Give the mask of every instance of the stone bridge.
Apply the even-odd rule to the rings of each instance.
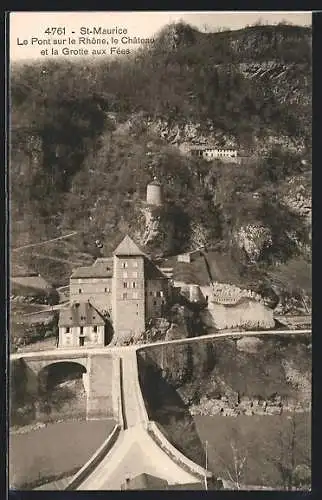
[[[118,404],[119,394],[112,381],[118,379],[119,375],[119,359],[114,350],[104,351],[97,351],[93,349],[89,351],[69,350],[61,350],[44,352],[15,354],[11,356],[11,369],[19,370],[20,378],[25,379],[29,392],[35,394],[39,392],[41,385],[49,380],[53,373],[53,369],[59,364],[63,363],[70,366],[70,370],[77,365],[78,365],[82,374],[83,383],[86,394],[86,413],[87,419],[96,418],[113,418],[118,419],[119,415]],[[66,366],[66,371],[68,374],[68,366]]]

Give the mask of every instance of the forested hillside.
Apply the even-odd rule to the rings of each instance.
[[[10,166],[12,247],[38,242],[75,230],[79,233],[70,240],[13,253],[12,265],[23,264],[34,269],[56,284],[64,284],[72,268],[101,254],[107,256],[126,231],[140,242],[147,225],[143,203],[147,184],[156,174],[163,183],[165,204],[157,215],[161,221],[158,237],[148,243],[147,250],[153,253],[170,255],[205,243],[209,246],[220,245],[220,251],[232,254],[239,264],[258,267],[265,273],[274,265],[297,260],[302,270],[310,262],[311,108],[311,29],[285,25],[254,26],[237,31],[214,33],[202,33],[185,24],[167,26],[160,32],[153,47],[126,58],[81,61],[55,60],[11,66],[11,159]],[[249,158],[240,165],[207,162],[184,155],[180,146],[200,143],[235,147]],[[102,248],[97,248],[96,240],[102,241]]]

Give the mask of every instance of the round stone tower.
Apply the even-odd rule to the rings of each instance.
[[[146,200],[147,204],[158,206],[161,206],[163,202],[162,199],[162,190],[161,183],[157,180],[156,176],[151,183],[150,182],[147,186],[147,193]]]

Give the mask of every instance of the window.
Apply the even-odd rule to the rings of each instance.
[[[110,293],[111,289],[110,291],[110,288],[105,288],[105,293]]]
[[[123,288],[127,288],[128,287],[128,283],[127,282],[123,282]]]
[[[96,333],[97,333],[98,329],[96,325],[94,326],[93,327],[93,332]]]
[[[127,293],[123,293],[123,300],[126,300],[127,298]]]
[[[80,335],[83,335],[84,331],[84,327],[82,325],[80,328]]]
[[[70,327],[66,327],[66,333],[70,333]]]
[[[136,283],[134,280],[132,283],[132,288],[136,288]]]
[[[123,262],[122,263],[122,268],[127,268],[128,267],[128,263],[129,262],[125,261]]]
[[[151,297],[153,295],[153,291],[150,291],[149,294]]]
[[[80,288],[79,287],[78,293],[81,294],[82,293],[82,289]]]
[[[138,267],[138,263],[135,259],[133,262],[133,267],[137,267],[136,268]]]
[[[164,295],[163,291],[160,291],[160,297],[163,297]]]
[[[153,304],[155,307],[157,303],[154,299]]]
[[[123,274],[123,278],[128,278],[128,274],[127,271],[124,271]]]
[[[137,272],[133,272],[133,278],[137,278],[138,277],[138,273]]]
[[[133,299],[138,299],[138,293],[137,292],[133,292]]]

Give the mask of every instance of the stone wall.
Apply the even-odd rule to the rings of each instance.
[[[311,402],[298,402],[294,399],[284,400],[278,396],[273,400],[260,400],[256,398],[243,397],[239,402],[238,398],[235,400],[223,395],[220,399],[209,399],[206,397],[201,398],[200,403],[190,407],[190,413],[193,415],[206,415],[211,416],[216,415],[237,417],[239,415],[279,415],[285,412],[300,412],[309,411],[311,408]]]
[[[261,303],[250,299],[244,299],[235,305],[221,304],[211,301],[208,302],[208,309],[201,313],[202,318],[205,325],[211,328],[223,329],[232,328],[266,329],[273,328],[275,324],[273,316],[273,310]]]

